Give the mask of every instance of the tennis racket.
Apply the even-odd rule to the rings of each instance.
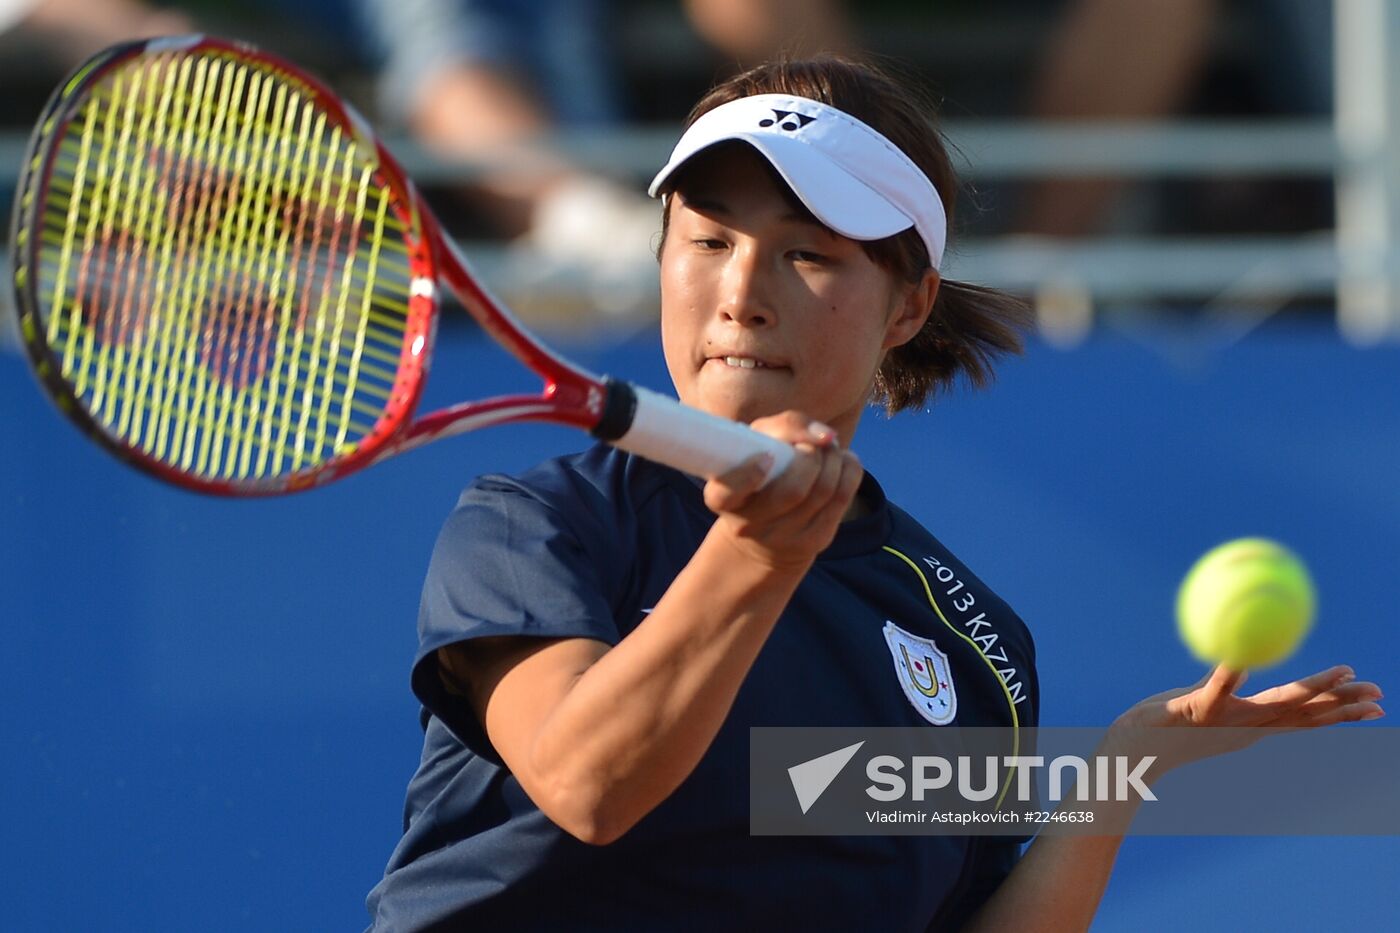
[[[279,58],[244,44],[200,35],[128,43],[103,51],[80,66],[50,98],[32,137],[17,192],[11,242],[20,331],[38,380],[66,415],[109,452],[154,476],[200,492],[236,496],[288,493],[326,483],[435,439],[493,425],[537,420],[573,426],[622,448],[698,476],[713,477],[759,452],[772,452],[776,476],[792,457],[790,446],[625,381],[594,375],[549,350],[490,295],[366,121],[318,80]],[[540,393],[476,399],[417,417],[445,285],[491,338],[544,380]]]

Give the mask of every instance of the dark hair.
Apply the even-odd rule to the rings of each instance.
[[[707,112],[733,100],[765,93],[788,94],[821,101],[864,121],[894,143],[929,177],[943,202],[951,231],[959,182],[941,136],[931,121],[935,109],[929,100],[873,64],[835,56],[801,60],[782,60],[760,65],[717,84],[693,108],[686,121],[687,127]],[[890,351],[876,377],[872,399],[891,413],[923,405],[934,392],[950,387],[961,373],[975,386],[982,387],[993,378],[992,361],[1001,354],[1022,352],[1021,334],[1030,322],[1029,308],[1022,299],[990,288],[943,279],[926,324],[909,342]],[[918,282],[930,265],[926,246],[917,232],[911,229],[884,239],[861,242],[863,249],[879,266],[910,282]],[[663,215],[663,246],[670,206]]]

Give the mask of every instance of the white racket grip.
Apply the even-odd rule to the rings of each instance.
[[[697,476],[710,478],[728,471],[754,455],[767,452],[773,455],[773,463],[764,480],[764,485],[783,472],[794,457],[794,449],[791,445],[757,432],[743,424],[710,414],[639,386],[630,385],[637,399],[630,429],[611,442],[617,447]]]

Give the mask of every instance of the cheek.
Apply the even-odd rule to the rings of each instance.
[[[666,302],[663,298],[660,320],[660,334],[664,359],[673,382],[679,385],[682,380],[688,377],[690,367],[684,364],[689,356],[683,329],[677,325],[678,315],[667,310]]]
[[[679,388],[692,379],[695,334],[697,329],[695,309],[697,302],[692,285],[680,264],[674,261],[667,261],[663,252],[660,274],[660,329],[663,353],[673,382]]]
[[[861,280],[822,296],[826,312],[815,341],[829,354],[829,359],[845,361],[843,370],[857,376],[878,366],[883,349],[886,315],[880,283]]]
[[[698,328],[702,322],[704,308],[713,307],[713,272],[688,257],[669,259],[663,254],[659,277],[662,321],[663,329],[685,330]]]

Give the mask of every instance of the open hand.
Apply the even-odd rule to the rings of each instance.
[[[1247,673],[1218,666],[1194,686],[1166,691],[1140,701],[1118,718],[1109,731],[1108,743],[1122,750],[1142,744],[1143,730],[1153,730],[1150,753],[1159,755],[1153,776],[1190,761],[1243,748],[1269,733],[1265,729],[1306,729],[1377,718],[1385,714],[1378,702],[1383,696],[1378,684],[1356,681],[1352,668],[1342,665],[1244,697],[1235,693],[1247,678]],[[1179,741],[1165,741],[1159,727],[1216,727],[1210,732],[1182,731]],[[1266,727],[1253,735],[1246,730],[1251,727]]]

